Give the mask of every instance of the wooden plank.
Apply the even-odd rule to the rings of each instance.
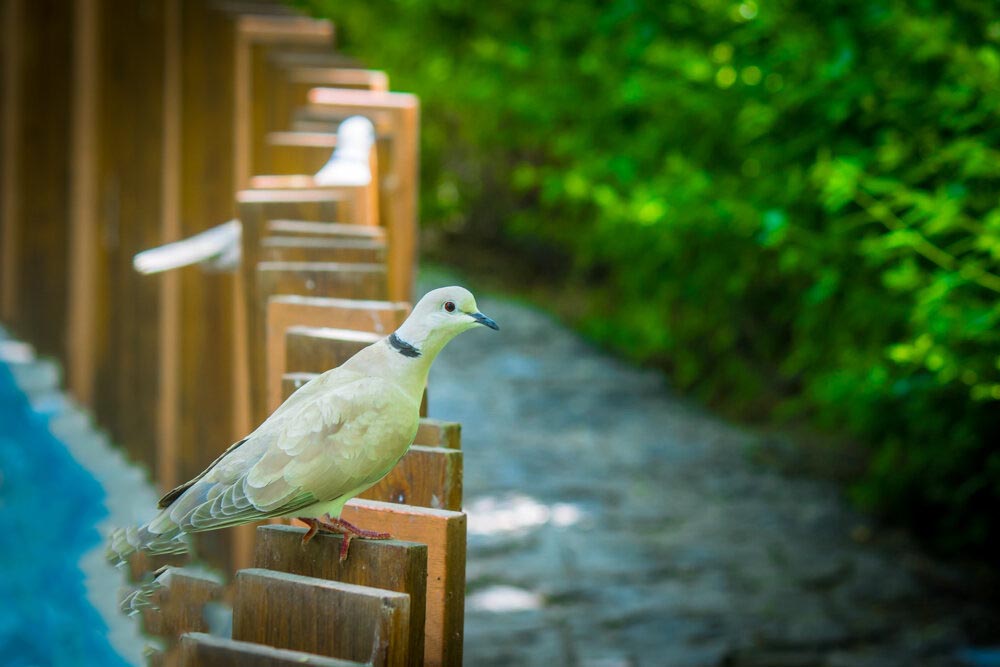
[[[264,645],[213,636],[202,633],[187,633],[181,637],[180,667],[297,667],[301,666],[314,667],[363,667],[364,663],[333,658],[285,649],[279,649]]]
[[[337,581],[407,594],[410,598],[410,656],[422,656],[424,651],[424,624],[426,609],[427,562],[427,545],[393,540],[370,540],[356,539],[352,541],[348,558],[343,563],[338,559],[343,536],[320,532],[304,548],[301,543],[306,528],[282,525],[270,525],[258,527],[254,567]]]
[[[416,259],[418,222],[417,218],[419,130],[419,102],[415,96],[403,93],[393,93],[327,88],[316,88],[309,93],[311,114],[319,117],[327,116],[333,119],[346,115],[359,114],[373,117],[373,121],[379,128],[378,116],[390,118],[393,133],[384,154],[379,154],[380,173],[384,174],[379,185],[379,206],[387,231],[389,243],[389,283],[391,299],[408,300],[412,296],[413,272]]]
[[[461,449],[461,424],[457,422],[448,422],[436,419],[424,418],[421,422],[414,440],[415,444],[453,449]]]
[[[258,279],[258,266],[261,241],[271,220],[282,219],[329,220],[339,200],[330,193],[319,190],[285,190],[271,191],[243,190],[236,195],[242,228],[240,277],[243,324],[241,328],[247,335],[243,363],[237,365],[247,370],[246,391],[251,423],[258,424],[262,418],[266,401],[266,380],[264,368],[264,339],[266,298],[262,296]]]
[[[369,300],[384,300],[386,292],[386,280],[384,265],[364,264],[286,262],[262,262],[257,265],[256,276],[256,296],[250,332],[251,358],[250,372],[254,388],[252,395],[253,412],[259,423],[267,414],[266,353],[266,310],[269,297],[280,294],[291,295],[320,296]]]
[[[286,330],[286,357],[285,368],[289,371],[316,371],[321,372],[338,367],[362,349],[381,340],[384,336],[368,332],[320,327],[293,326]]]
[[[203,632],[208,630],[208,624],[204,616],[205,605],[222,599],[224,588],[218,581],[195,571],[182,568],[171,568],[168,573],[159,577],[158,581],[164,585],[152,594],[152,607],[143,610],[142,616],[145,633],[175,641],[182,633],[193,631]]]
[[[289,327],[297,325],[370,331],[384,336],[396,329],[409,312],[409,304],[378,301],[366,301],[285,295],[279,295],[268,298],[266,349],[266,358],[268,393],[267,410],[272,411],[282,403],[282,379],[286,369],[286,345],[285,332]]]
[[[382,666],[394,667],[408,665],[410,599],[408,595],[386,590],[261,569],[246,569],[237,573],[233,625],[233,639],[319,654]]]
[[[318,188],[331,193],[336,193],[343,205],[338,211],[339,218],[343,221],[359,225],[374,226],[379,224],[378,213],[378,206],[374,182],[367,185],[317,185],[311,173],[297,173],[293,174],[268,174],[252,176],[249,183],[252,188],[268,190]],[[373,173],[377,173],[377,164],[373,147],[372,156]]]
[[[4,317],[6,325],[24,339],[31,341],[41,354],[54,356],[65,363],[69,250],[66,229],[70,208],[72,121],[73,68],[69,65],[73,58],[74,14],[58,0],[35,0],[14,3],[9,9],[15,22],[11,27],[13,43],[9,46],[17,72],[12,72],[12,91],[17,110],[12,109],[16,135],[11,137],[11,183],[3,188],[7,197],[14,193],[13,204],[4,216],[3,246],[6,253],[0,260],[4,265]]]
[[[307,238],[292,236],[273,236],[262,238],[260,261],[325,262],[378,264],[384,262],[386,251],[385,243],[363,239],[317,238]]]
[[[317,221],[273,219],[266,222],[266,234],[271,235],[328,237],[350,239],[366,239],[375,241],[384,242],[385,233],[382,228],[338,222],[327,222]]]
[[[156,409],[160,380],[157,359],[160,349],[160,323],[159,286],[156,281],[144,280],[133,272],[131,256],[162,241],[165,62],[165,9],[163,4],[138,4],[129,0],[101,0],[99,24],[101,83],[97,133],[100,137],[97,160],[98,232],[95,320],[94,408],[99,420],[132,457],[155,470],[158,441]]]
[[[462,451],[454,449],[413,445],[395,467],[377,484],[358,496],[368,499],[427,508],[460,511],[462,507]]]
[[[99,56],[99,13],[98,0],[81,0],[74,5],[75,17],[73,92],[72,164],[70,192],[68,297],[66,366],[68,389],[77,401],[89,409],[93,404],[95,368],[95,315],[102,310],[95,302],[98,297],[96,286],[98,233],[96,164],[98,147],[97,120],[100,85]]]
[[[359,527],[389,532],[397,539],[428,544],[428,567],[427,606],[425,629],[425,665],[461,666],[464,622],[466,536],[466,517],[465,513],[412,507],[355,498],[346,505],[341,517]]]
[[[20,206],[20,171],[17,161],[23,136],[21,113],[22,63],[22,45],[24,0],[7,0],[3,4],[2,41],[3,88],[0,97],[0,111],[2,118],[0,137],[2,153],[0,179],[0,319],[9,324],[15,320],[18,294],[17,274],[18,266],[17,239],[17,218]]]
[[[185,314],[176,347],[178,358],[177,370],[176,477],[182,481],[197,475],[230,444],[250,431],[248,382],[244,375],[246,346],[239,282],[234,274],[205,272],[193,267],[176,271],[181,312]],[[180,147],[180,163],[178,212],[179,228],[171,241],[196,234],[237,216],[233,196],[236,184],[234,117],[235,111],[235,25],[232,17],[200,0],[181,0]],[[231,531],[213,531],[196,535],[196,550],[213,565],[228,571],[249,561],[250,545],[240,545],[240,539],[252,538],[252,529],[237,528]],[[148,280],[157,284],[167,276],[149,276]],[[241,553],[247,553],[245,562],[238,559]]]
[[[332,51],[334,35],[333,25],[328,21],[293,15],[287,16],[236,15],[236,48],[235,57],[236,111],[235,122],[237,181],[240,187],[246,187],[254,171],[254,156],[263,142],[265,119],[268,114],[267,107],[276,95],[268,75],[268,53],[275,47],[297,49],[320,53]]]

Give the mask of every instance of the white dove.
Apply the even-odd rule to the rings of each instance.
[[[340,559],[346,558],[351,537],[386,539],[388,534],[362,530],[338,518],[346,502],[380,481],[408,450],[418,429],[419,409],[430,366],[441,349],[456,335],[479,325],[499,330],[497,323],[479,312],[473,295],[461,286],[439,288],[426,294],[395,333],[359,351],[340,366],[318,376],[293,394],[250,435],[233,445],[198,477],[166,494],[159,502],[160,513],[143,526],[116,530],[110,539],[108,560],[121,563],[137,550],[157,554],[186,552],[185,534],[218,529],[274,517],[299,517],[311,528],[302,539],[305,544],[320,529],[344,533]]]
[[[241,261],[241,249],[242,224],[239,219],[234,219],[184,239],[146,250],[136,254],[133,259],[133,266],[136,271],[143,274],[156,273],[199,263],[208,270],[224,272],[237,270]],[[375,141],[375,129],[370,120],[362,116],[351,116],[338,125],[336,147],[326,164],[312,177],[316,184],[323,186],[367,186],[372,180],[369,158],[371,148]]]

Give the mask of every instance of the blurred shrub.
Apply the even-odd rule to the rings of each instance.
[[[855,490],[860,501],[911,523],[946,549],[998,548],[1000,509],[1000,21],[990,0],[936,1],[869,0],[759,3],[705,0],[568,3],[543,0],[472,3],[455,0],[369,0],[351,3],[315,0],[307,5],[337,22],[343,48],[391,74],[394,88],[418,92],[424,103],[424,221],[484,241],[554,249],[571,260],[569,283],[589,296],[579,323],[588,335],[637,360],[668,367],[676,384],[756,418],[808,417],[822,427],[863,439],[875,447],[870,470]]]

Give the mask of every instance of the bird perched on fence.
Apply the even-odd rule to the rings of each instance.
[[[338,518],[346,502],[380,481],[407,451],[417,433],[420,405],[430,366],[441,349],[456,335],[479,325],[498,330],[496,322],[479,312],[473,295],[465,288],[452,286],[433,290],[424,296],[396,332],[363,349],[341,365],[313,379],[293,394],[250,435],[233,445],[199,476],[166,494],[159,502],[160,513],[143,526],[116,530],[110,539],[108,560],[121,563],[137,550],[158,554],[186,552],[185,535],[243,524],[273,517],[299,517],[310,527],[303,539],[304,544],[320,529],[344,533],[340,560],[346,559],[351,537],[388,538],[386,534],[363,530]]]
[[[133,259],[133,266],[138,273],[151,274],[191,265],[198,264],[211,271],[223,272],[237,270],[241,261],[241,247],[242,223],[237,218],[213,227],[184,239],[137,253]],[[328,161],[313,177],[314,184],[327,187],[368,185],[372,179],[369,159],[370,151],[375,141],[375,130],[371,121],[363,116],[353,116],[346,119],[338,126],[336,146]]]

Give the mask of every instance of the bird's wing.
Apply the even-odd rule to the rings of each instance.
[[[133,259],[133,265],[136,271],[145,274],[156,273],[198,263],[215,263],[220,270],[238,267],[242,229],[240,220],[232,220],[182,240],[140,252]]]
[[[361,378],[331,387],[321,394],[314,391],[270,419],[240,445],[233,447],[199,478],[195,479],[150,526],[151,532],[161,532],[172,524],[191,532],[220,528],[293,513],[310,505],[335,499],[377,480],[396,462],[378,446],[381,442],[398,440],[399,432],[407,430],[393,425],[397,420],[384,418],[399,398],[387,384],[368,378]]]

